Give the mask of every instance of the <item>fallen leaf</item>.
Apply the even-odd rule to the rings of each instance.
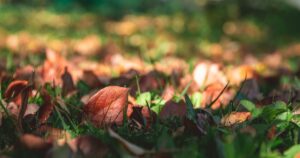
[[[251,79],[257,77],[257,73],[254,69],[254,68],[248,65],[239,65],[241,66],[232,67],[228,68],[227,71],[226,75],[231,84],[238,85],[239,85],[246,79]]]
[[[103,87],[105,84],[99,80],[98,76],[91,70],[84,70],[83,73],[82,79],[88,86],[93,87]]]
[[[74,85],[74,83],[71,75],[68,71],[68,69],[66,66],[65,69],[64,73],[61,77],[63,83],[62,84],[62,94],[63,96],[67,96],[69,94],[73,93],[76,89]]]
[[[162,94],[162,99],[166,101],[171,100],[173,97],[175,93],[175,90],[173,86],[167,85],[164,89],[163,93]]]
[[[74,51],[82,55],[91,55],[99,53],[101,49],[101,42],[99,38],[95,35],[89,35],[81,40],[77,41],[74,46]]]
[[[248,99],[253,101],[257,101],[262,99],[263,97],[262,92],[261,94],[260,89],[256,79],[249,79],[245,80],[242,84],[242,86],[240,92],[242,94]]]
[[[42,89],[41,94],[42,99],[43,97],[43,103],[40,108],[38,112],[38,119],[40,124],[42,124],[46,122],[50,116],[51,112],[52,113],[54,106],[55,106],[51,97],[45,89]]]
[[[139,87],[141,92],[145,92],[153,90],[156,90],[162,87],[164,87],[165,82],[164,81],[160,73],[156,71],[152,71],[144,75],[139,78]],[[138,87],[136,83],[134,83],[131,89],[130,95],[131,93],[134,97],[137,91],[138,91]]]
[[[110,149],[109,148],[109,147],[100,140],[92,136],[80,136],[70,141],[68,144],[72,151],[73,152],[76,154],[81,155],[81,153],[83,157],[87,157],[100,158],[105,157],[108,153]]]
[[[46,154],[49,149],[51,149],[53,145],[52,143],[47,141],[40,137],[36,136],[32,134],[25,134],[20,137],[19,142],[16,147],[16,149],[21,151],[25,149],[28,153],[29,150],[31,152],[27,154],[35,154],[35,156],[40,157],[45,157]],[[21,154],[25,152],[21,152],[19,153],[16,154]]]
[[[249,112],[231,112],[231,113],[224,116],[221,120],[221,124],[224,126],[230,126],[244,122],[249,119],[250,119],[251,115],[251,113]]]
[[[132,107],[133,111],[131,115],[130,114],[130,119],[134,119],[136,121],[141,125],[145,127],[146,127],[146,129],[150,127],[155,121],[157,117],[155,112],[151,111],[147,106],[134,106]]]
[[[30,96],[31,91],[32,93],[33,86],[31,85],[27,85],[23,90],[22,88],[21,95],[21,106],[20,106],[17,120],[18,124],[18,127],[20,131],[23,131],[23,120],[24,122],[23,118],[27,109],[28,105],[28,101]]]
[[[282,55],[281,53],[283,52],[275,52],[271,54],[267,54],[264,58],[263,61],[263,63],[270,67],[274,69],[278,69],[281,65],[282,67]]]
[[[227,80],[221,69],[220,65],[213,63],[205,62],[203,62],[197,65],[196,66],[193,72],[193,78],[199,87],[207,87],[205,86],[218,82],[216,83],[220,83],[224,85],[227,83]]]
[[[202,95],[203,95],[202,100],[201,106],[204,107],[205,107],[208,105],[212,104],[211,107],[213,109],[217,109],[221,107],[223,105],[227,105],[229,102],[233,97],[233,93],[225,89],[223,89],[227,87],[222,84],[218,83],[213,83],[215,84],[208,85],[206,89],[204,91]],[[214,103],[212,102],[215,101]]]
[[[67,61],[58,53],[50,49],[47,49],[46,52],[46,59],[43,64],[43,65],[40,66],[37,71],[39,75],[40,75],[43,82],[44,83],[53,83],[60,85],[61,83],[61,76],[63,73],[66,66],[69,68],[71,67]]]
[[[17,118],[19,111],[19,107],[18,104],[17,106],[15,102],[11,102],[7,103],[3,101],[2,102],[2,103],[6,108],[12,117]]]
[[[159,114],[160,119],[167,119],[171,117],[177,117],[181,119],[183,119],[185,116],[187,112],[187,110],[186,105],[184,101],[179,101],[181,102],[177,103],[171,100],[172,101],[168,101],[162,109],[160,113]]]
[[[84,105],[84,113],[88,120],[92,122],[95,126],[99,127],[103,127],[107,125],[118,124],[116,125],[121,125],[123,121],[123,113],[125,109],[127,113],[127,114],[133,112],[127,109],[128,101],[128,88],[121,87],[115,86],[109,86],[100,90],[95,94],[91,97],[86,105]]]
[[[69,133],[65,130],[53,127],[49,125],[40,125],[35,132],[41,134],[41,135],[45,135],[46,140],[54,143],[60,146],[62,146],[64,145],[71,140],[71,134]]]
[[[18,80],[24,80],[28,81],[32,78],[32,74],[34,71],[34,67],[30,65],[28,65],[23,67],[22,67],[18,69],[16,69],[16,72],[14,74],[14,78]]]
[[[199,136],[207,134],[207,131],[209,127],[209,125],[213,124],[213,120],[209,114],[208,116],[208,113],[204,111],[202,111],[198,109],[195,117],[195,121],[191,120],[192,119],[185,118],[183,124],[184,122],[185,131],[186,131]]]
[[[28,106],[25,112],[24,117],[26,117],[28,115],[33,115],[37,112],[40,107],[36,104],[31,104],[33,103],[29,104],[28,105]]]
[[[21,105],[21,95],[20,95],[22,90],[28,85],[28,81],[22,80],[16,80],[12,82],[8,85],[8,86],[4,94],[4,98],[6,99],[10,99],[16,103],[17,105]]]

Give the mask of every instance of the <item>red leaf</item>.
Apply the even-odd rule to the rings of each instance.
[[[102,127],[106,125],[110,125],[115,123],[118,125],[122,124],[123,118],[123,111],[126,107],[127,109],[128,99],[128,88],[126,88],[115,86],[109,86],[107,87],[102,89],[92,96],[84,107],[84,112],[87,117],[94,125],[98,127]],[[128,114],[132,112],[132,111],[126,109]]]
[[[4,94],[5,99],[12,99],[17,103],[15,104],[20,105],[21,101],[21,96],[19,95],[24,88],[28,85],[28,81],[22,80],[16,80],[12,82],[11,82],[7,88]]]
[[[42,124],[46,122],[53,110],[54,106],[54,104],[51,97],[45,89],[43,89],[41,93],[41,95],[43,99],[43,103],[38,112],[38,119],[40,124]]]

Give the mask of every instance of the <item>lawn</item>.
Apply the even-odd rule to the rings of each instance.
[[[0,0],[0,157],[17,158],[37,158],[122,157],[159,157],[250,158],[254,157],[271,158],[300,158],[300,30],[300,12],[297,2],[273,0],[274,2],[254,0],[255,1],[221,0],[217,1],[203,0],[172,1],[166,0],[143,1],[131,0],[127,2],[117,1],[100,1],[92,0],[88,2],[77,0],[51,1],[45,0],[40,2],[27,0],[23,2]]]

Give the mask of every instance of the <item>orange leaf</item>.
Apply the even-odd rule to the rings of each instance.
[[[115,86],[109,86],[107,87],[102,89],[92,96],[84,107],[84,112],[87,117],[94,125],[98,127],[102,127],[106,125],[110,125],[115,123],[118,125],[122,124],[123,118],[123,111],[126,107],[127,112],[131,113],[131,111],[127,110],[128,98],[128,88],[126,88]]]
[[[247,120],[251,117],[251,113],[249,112],[232,112],[232,113],[225,115],[221,120],[221,124],[225,126],[232,126],[232,125],[241,123]]]

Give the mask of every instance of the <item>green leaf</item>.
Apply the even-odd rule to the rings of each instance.
[[[276,116],[277,121],[278,120],[285,121],[290,121],[292,119],[293,115],[289,110],[287,111],[282,113]]]
[[[292,158],[296,156],[296,154],[300,153],[300,145],[295,145],[293,146],[284,152],[284,154],[285,158]]]
[[[151,108],[150,106],[151,110],[152,110],[158,114],[158,112],[159,114],[161,110],[164,105],[165,105],[166,101],[161,98],[160,96],[156,95],[152,101]]]
[[[269,105],[264,108],[261,116],[262,116],[268,121],[273,121],[277,116],[278,115],[282,113],[287,111],[287,107],[285,103],[281,101],[279,101],[274,103],[270,105]]]
[[[202,99],[204,99],[201,97],[203,97],[201,93],[199,92],[197,92],[193,94],[191,98],[192,104],[193,104],[195,108],[200,108]]]
[[[247,110],[251,112],[252,111],[256,109],[256,107],[254,103],[248,100],[243,100],[239,103],[241,103],[241,105],[243,105]]]
[[[148,102],[149,104],[151,101],[151,93],[149,92],[145,92],[140,94],[137,96],[137,98],[136,103],[140,105],[146,106]]]
[[[194,109],[193,110],[193,105],[188,95],[185,94],[184,97],[185,97],[185,101],[187,106],[187,118],[193,121],[197,121],[195,120],[196,118],[196,113]]]
[[[255,104],[252,102],[248,100],[243,100],[240,102],[242,106],[244,106],[247,110],[251,112],[251,115],[253,119],[257,118],[262,113],[262,109],[256,108]]]

